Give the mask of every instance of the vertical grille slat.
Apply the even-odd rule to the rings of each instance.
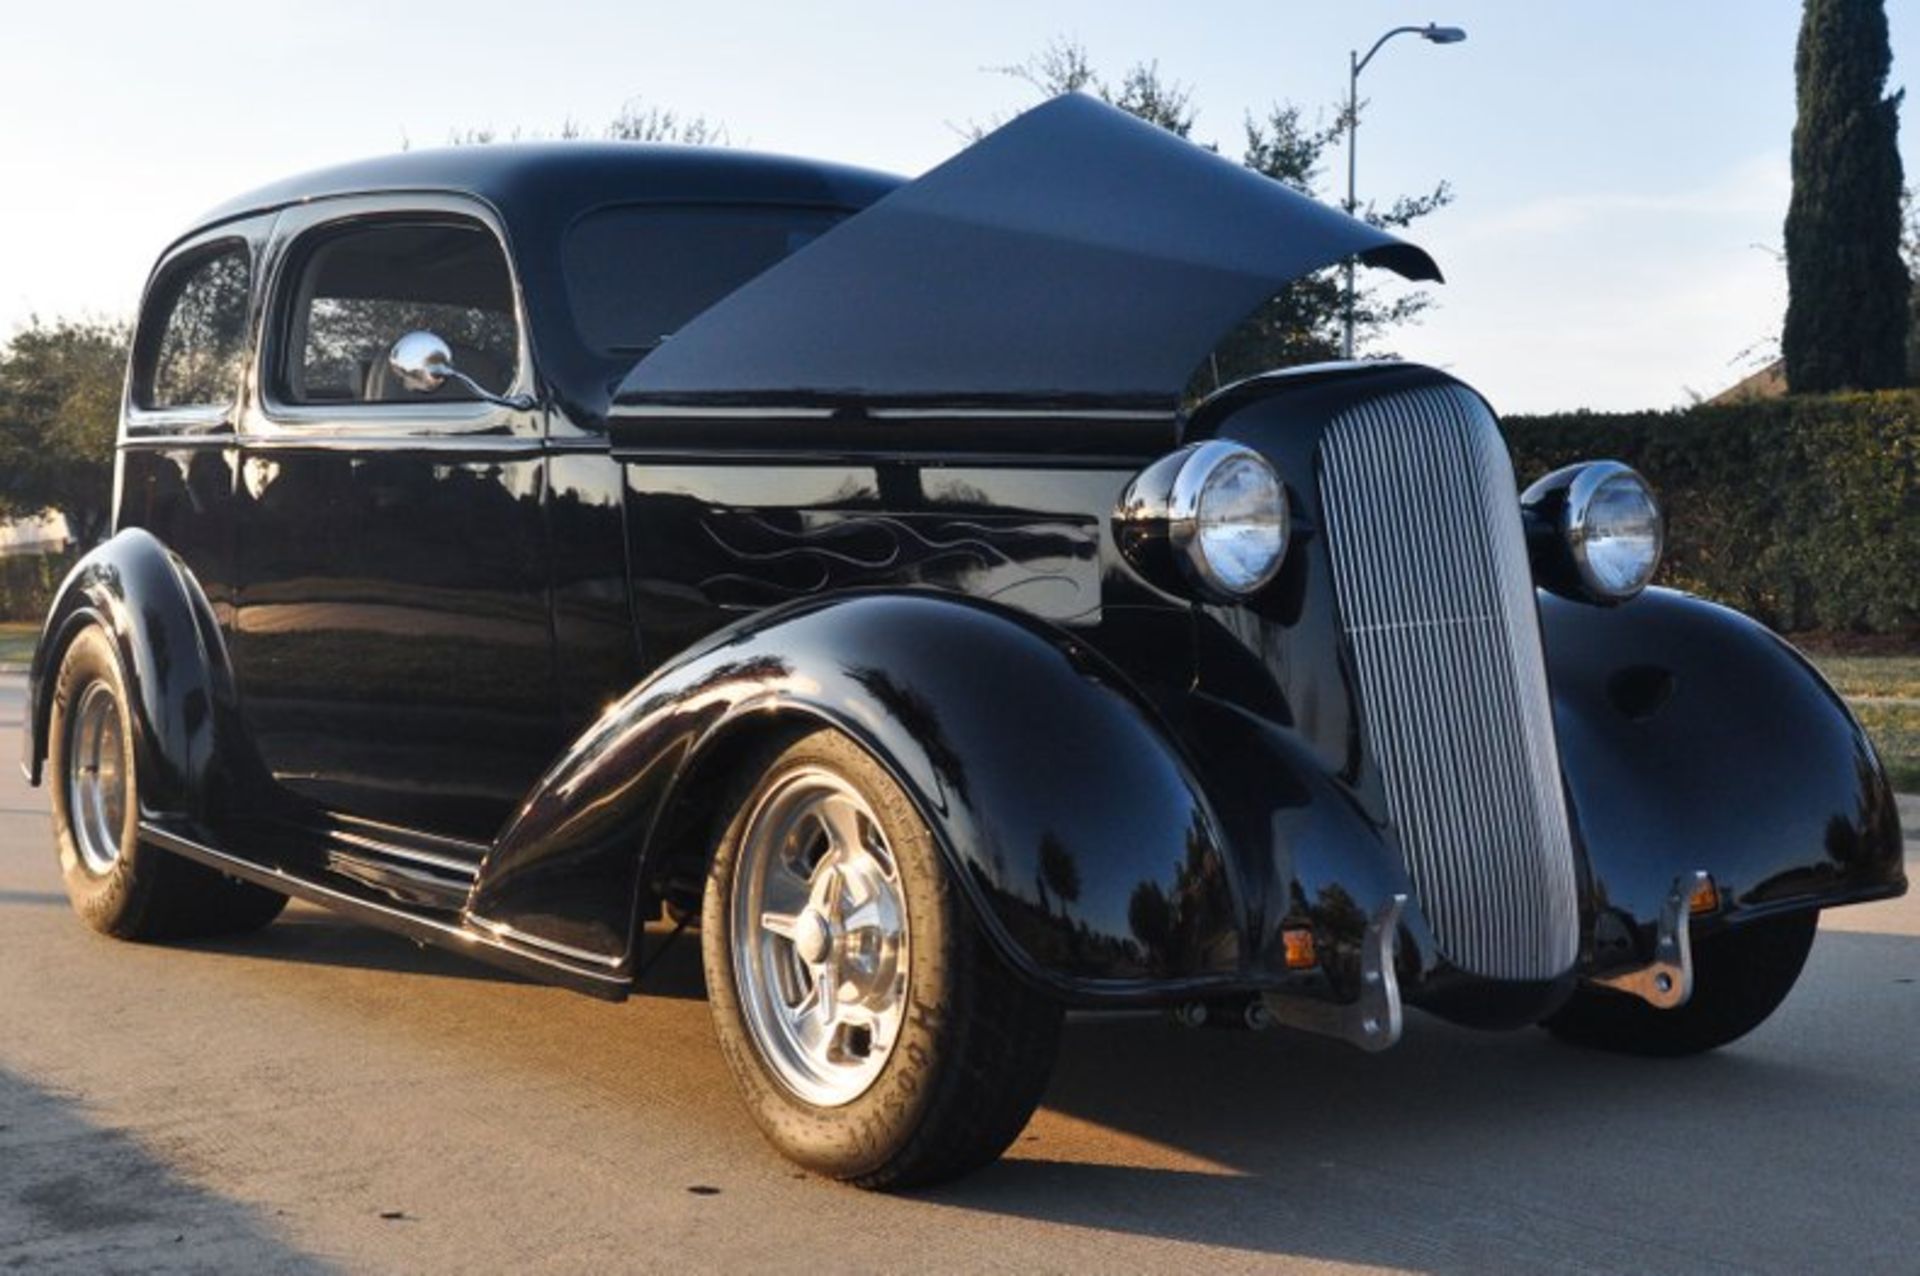
[[[1433,387],[1381,397],[1349,408],[1331,423],[1319,446],[1320,488],[1341,624],[1355,657],[1363,722],[1383,776],[1389,811],[1414,885],[1444,954],[1464,971],[1496,979],[1551,979],[1567,971],[1577,955],[1578,923],[1573,857],[1533,593],[1510,460],[1491,414],[1477,397],[1458,387]]]

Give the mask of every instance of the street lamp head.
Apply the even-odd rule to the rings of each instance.
[[[1443,27],[1431,24],[1419,31],[1423,38],[1430,42],[1438,44],[1451,44],[1465,41],[1468,35],[1462,27]]]

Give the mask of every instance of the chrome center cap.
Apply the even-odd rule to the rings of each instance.
[[[832,948],[832,933],[827,921],[816,911],[808,908],[796,920],[793,942],[798,955],[807,965],[818,965],[826,959]]]

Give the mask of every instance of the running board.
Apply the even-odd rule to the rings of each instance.
[[[141,819],[140,839],[221,873],[328,909],[353,920],[476,959],[544,983],[549,983],[609,1001],[624,1001],[632,990],[630,980],[606,970],[593,970],[549,953],[519,947],[512,938],[383,904],[268,866],[237,858],[164,821]]]

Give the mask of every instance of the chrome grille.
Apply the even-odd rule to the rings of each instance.
[[[1578,923],[1573,859],[1533,591],[1511,464],[1491,412],[1476,396],[1458,387],[1434,387],[1387,396],[1352,407],[1333,420],[1320,445],[1320,488],[1341,622],[1355,656],[1363,726],[1383,776],[1389,811],[1419,900],[1447,957],[1466,972],[1502,979],[1548,979],[1567,971],[1577,955]]]

